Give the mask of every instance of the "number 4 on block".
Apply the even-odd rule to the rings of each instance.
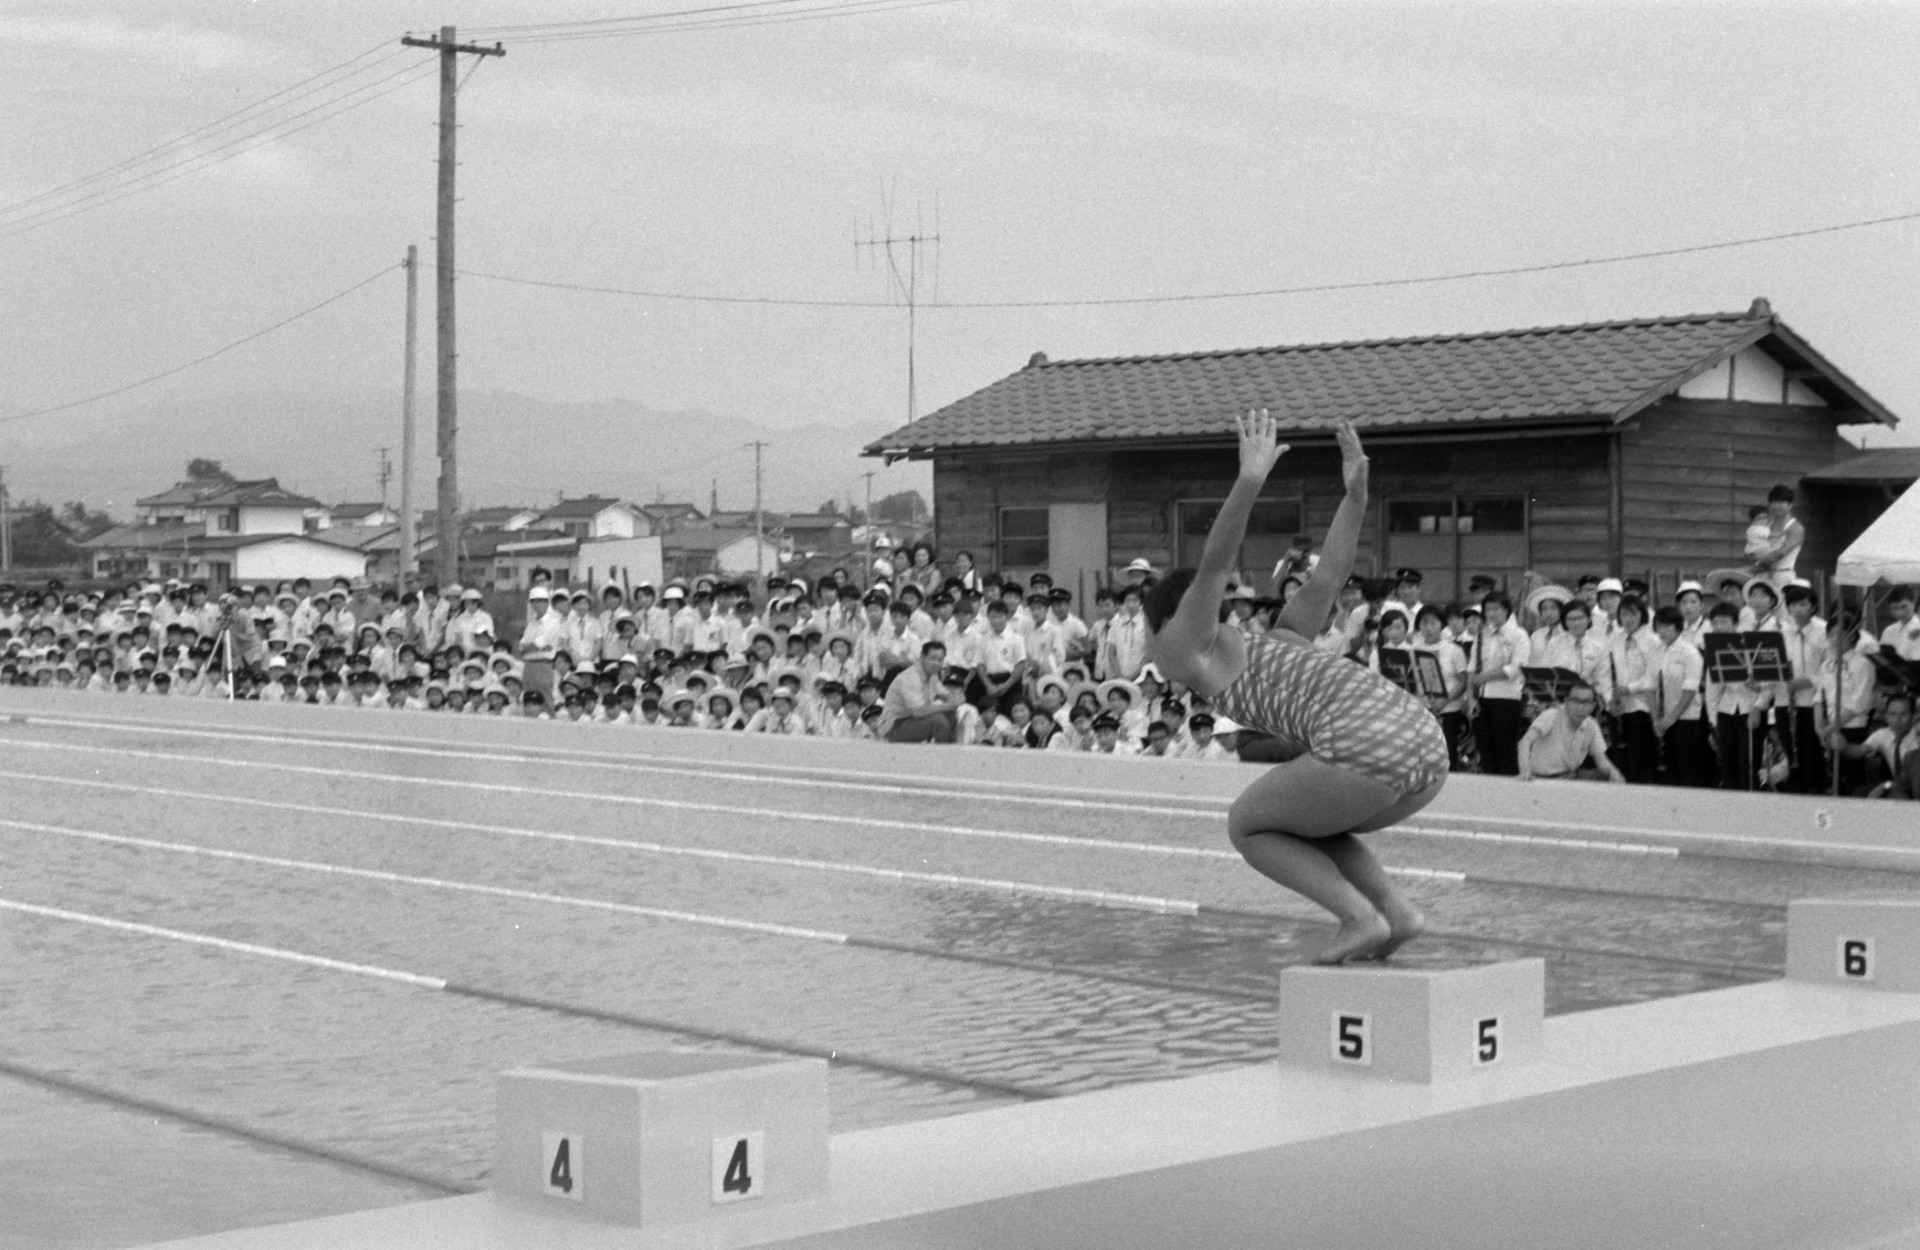
[[[722,1135],[714,1138],[712,1158],[712,1203],[719,1204],[759,1197],[764,1191],[765,1181],[764,1132],[754,1132]]]

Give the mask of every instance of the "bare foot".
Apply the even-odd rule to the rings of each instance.
[[[1385,910],[1384,914],[1390,927],[1390,935],[1388,939],[1365,954],[1364,959],[1385,960],[1407,942],[1418,936],[1425,928],[1425,917],[1408,902]]]
[[[1373,951],[1393,939],[1393,930],[1388,920],[1376,912],[1362,919],[1342,921],[1331,944],[1311,961],[1319,965],[1339,965],[1351,959],[1371,957]]]

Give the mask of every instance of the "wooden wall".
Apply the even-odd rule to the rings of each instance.
[[[1696,575],[1739,560],[1750,503],[1761,503],[1774,482],[1791,483],[1850,452],[1825,412],[1807,407],[1669,399],[1625,423],[1619,432],[1623,497],[1619,560],[1611,549],[1609,432],[1481,438],[1371,439],[1372,509],[1356,568],[1381,574],[1386,500],[1396,498],[1525,493],[1529,501],[1529,566],[1548,577],[1680,569]],[[1106,500],[1111,562],[1117,568],[1142,555],[1162,569],[1173,561],[1176,501],[1225,496],[1238,464],[1232,448],[1105,451],[1090,447],[1084,452],[955,456],[936,459],[934,478],[936,538],[943,555],[970,548],[984,567],[992,567],[998,506]],[[1323,536],[1342,495],[1337,450],[1322,445],[1289,451],[1268,483],[1267,497],[1301,499],[1308,532]],[[1834,522],[1824,516],[1821,492],[1802,492],[1801,516],[1810,532],[1803,568],[1831,565]]]
[[[1621,434],[1624,509],[1622,562],[1627,569],[1680,567],[1696,574],[1741,562],[1749,507],[1765,503],[1768,489],[1781,482],[1797,488],[1802,475],[1825,466],[1854,450],[1840,439],[1834,419],[1823,408],[1669,398],[1624,423]],[[1832,563],[1833,524],[1805,491],[1797,510],[1810,535],[1799,565],[1803,573]]]

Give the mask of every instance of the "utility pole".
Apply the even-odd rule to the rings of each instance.
[[[939,235],[939,204],[937,190],[935,200],[935,225],[932,234],[926,233],[920,209],[916,205],[916,225],[911,233],[896,236],[893,232],[891,194],[886,195],[886,217],[884,230],[877,233],[870,217],[865,240],[859,236],[859,221],[855,220],[855,239],[856,261],[862,252],[884,254],[890,277],[890,292],[904,299],[908,310],[907,381],[907,423],[912,424],[917,419],[916,349],[917,327],[917,294],[922,246],[933,247],[935,265],[935,297],[937,301],[937,270]],[[900,246],[906,253],[906,271],[904,277],[893,249]]]
[[[398,576],[402,593],[412,588],[416,572],[416,533],[413,500],[413,465],[415,422],[417,290],[417,245],[409,245],[405,265],[407,278],[406,287],[405,338],[403,374],[403,422],[401,456],[401,508]]]
[[[389,447],[381,446],[376,449],[380,461],[380,465],[377,475],[380,485],[381,494],[380,501],[383,510],[387,505],[388,497],[388,485],[392,475],[392,470]]]
[[[762,508],[762,453],[764,448],[771,445],[764,441],[756,440],[748,444],[755,450],[755,485],[754,508],[756,543],[756,575],[764,575],[763,555],[764,539],[764,528]]]
[[[873,525],[872,480],[875,475],[873,471],[867,471],[862,475],[866,481],[866,503],[864,516],[866,537],[866,545],[864,577],[867,585],[871,585],[873,577],[874,559]]]
[[[437,444],[440,463],[436,533],[436,559],[439,584],[445,586],[457,582],[460,549],[456,445],[457,409],[454,278],[455,274],[455,206],[457,58],[462,52],[482,57],[505,55],[503,46],[459,45],[454,26],[442,26],[437,40],[403,36],[402,45],[435,49],[440,53],[439,98],[439,153],[436,232],[437,372]]]
[[[0,573],[10,572],[12,564],[11,506],[9,493],[4,481],[4,470],[0,470]]]

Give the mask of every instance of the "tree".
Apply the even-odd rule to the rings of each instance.
[[[232,482],[236,480],[231,474],[224,470],[219,460],[204,458],[193,458],[187,465],[186,473],[189,480],[202,481],[219,481]]]
[[[914,525],[921,524],[931,515],[931,509],[917,490],[908,490],[889,495],[875,502],[873,506],[874,519],[879,522],[891,522]]]
[[[28,568],[50,568],[78,564],[85,555],[77,545],[76,537],[52,506],[40,500],[14,508],[11,520],[12,556],[16,565]]]
[[[59,519],[73,534],[77,541],[83,541],[97,536],[112,528],[116,524],[106,512],[94,512],[89,510],[82,501],[70,501],[60,507]]]

